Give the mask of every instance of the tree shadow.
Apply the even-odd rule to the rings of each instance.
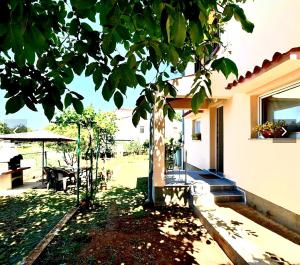
[[[49,191],[40,192],[35,190],[32,190],[19,196],[9,197],[0,197],[0,264],[16,264],[29,254],[29,253],[58,222],[71,207],[73,207],[75,203],[75,197],[61,193],[56,193]]]

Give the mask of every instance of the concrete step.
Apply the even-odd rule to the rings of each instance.
[[[263,264],[300,264],[300,245],[293,242],[273,232],[230,208],[217,206],[212,211],[198,206],[194,206],[195,213],[199,216],[200,220],[208,231],[221,247],[234,264],[251,264],[256,265]],[[268,220],[263,221],[267,222]]]
[[[214,197],[214,201],[217,203],[226,202],[244,202],[244,194],[238,190],[226,190],[224,191],[214,191],[210,193],[212,193]]]
[[[222,185],[222,184],[220,185],[210,185],[210,190],[211,192],[216,191],[231,191],[236,190],[236,186],[234,185],[229,185],[231,184],[226,185]]]

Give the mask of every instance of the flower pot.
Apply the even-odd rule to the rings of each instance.
[[[273,131],[269,130],[262,130],[261,133],[262,134],[264,138],[273,138],[274,136],[274,135]]]

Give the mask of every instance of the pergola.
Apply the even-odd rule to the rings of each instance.
[[[42,175],[43,177],[43,173],[45,161],[45,142],[68,142],[75,141],[77,140],[68,137],[43,130],[38,130],[40,131],[36,131],[20,133],[8,134],[0,135],[0,140],[8,140],[14,142],[41,142],[42,144]]]

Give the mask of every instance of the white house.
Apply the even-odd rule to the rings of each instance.
[[[300,21],[299,13],[300,0],[274,0],[270,1],[249,1],[243,5],[247,17],[256,25],[252,35],[242,31],[240,24],[235,21],[229,23],[223,36],[223,40],[227,45],[227,50],[221,50],[218,55],[228,57],[235,61],[239,70],[240,76],[236,81],[232,75],[228,81],[220,73],[213,73],[212,78],[212,101],[204,103],[199,114],[195,115],[191,113],[186,114],[184,119],[185,127],[185,146],[188,166],[192,169],[212,169],[220,175],[235,182],[237,187],[244,193],[246,202],[269,216],[275,220],[284,224],[294,230],[300,232],[300,141],[299,137],[300,125]],[[161,115],[158,110],[155,114],[154,131],[154,140],[155,146],[153,158],[154,199],[165,186],[164,172],[165,168],[160,158],[164,153],[163,147],[164,143],[163,137],[164,127]],[[296,133],[290,134],[292,139],[287,139],[279,141],[258,138],[252,129],[257,125],[273,119],[282,119],[288,122],[292,119],[295,124]],[[173,106],[187,111],[191,109],[190,102],[185,96],[190,89],[193,81],[193,75],[172,80],[179,92],[176,100],[172,102]],[[201,140],[191,139],[194,133],[201,133]]]

